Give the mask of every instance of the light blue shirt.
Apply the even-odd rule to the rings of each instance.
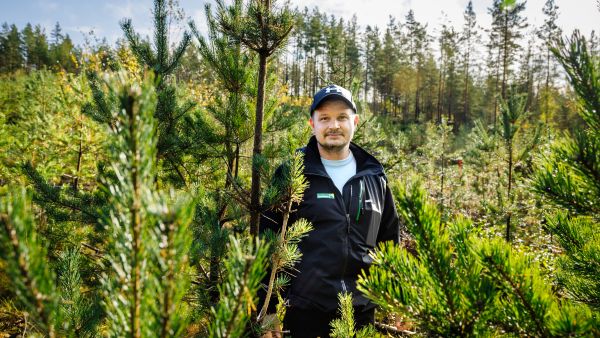
[[[349,155],[346,159],[338,160],[328,160],[321,157],[321,160],[327,173],[332,180],[339,191],[343,194],[343,186],[350,178],[356,174],[356,161],[351,150]]]

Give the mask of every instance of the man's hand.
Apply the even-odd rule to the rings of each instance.
[[[277,314],[268,314],[261,320],[261,326],[264,330],[264,334],[260,338],[283,338],[282,331],[282,327],[280,322],[276,315]]]

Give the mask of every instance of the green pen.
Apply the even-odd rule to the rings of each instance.
[[[362,206],[362,202],[363,186],[363,179],[359,180],[359,184],[360,188],[359,193],[359,199],[358,210],[356,218],[356,222],[358,222],[359,219]]]

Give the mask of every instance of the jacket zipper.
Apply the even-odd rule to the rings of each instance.
[[[362,179],[360,179],[359,182],[359,187],[360,187],[358,199],[358,209],[356,217],[356,222],[358,223],[361,211],[362,205],[362,198],[364,186],[364,183]]]
[[[344,239],[345,244],[344,247],[345,252],[344,253],[344,258],[342,267],[341,280],[341,285],[343,292],[348,292],[346,284],[344,280],[350,253],[350,243],[349,239],[350,229],[351,224],[349,210],[343,195],[343,190],[342,188],[341,197],[342,205],[343,205],[346,218],[346,235]],[[352,189],[351,178],[344,186],[350,181],[350,195],[348,200],[350,204],[352,200]],[[329,180],[333,183],[331,179]]]
[[[344,279],[348,261],[349,255],[349,246],[350,246],[349,242],[350,224],[350,215],[346,212],[347,229],[345,241],[345,252],[344,259],[341,277],[341,281],[342,291],[347,292],[346,284],[345,283]]]

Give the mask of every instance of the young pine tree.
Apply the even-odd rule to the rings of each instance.
[[[154,71],[155,89],[157,97],[154,117],[157,121],[157,149],[155,157],[164,170],[159,171],[167,180],[179,185],[186,184],[186,178],[182,170],[184,165],[182,157],[191,151],[192,140],[196,139],[195,131],[187,126],[183,119],[195,105],[189,102],[178,106],[175,87],[170,84],[169,79],[175,69],[191,38],[186,32],[182,40],[173,53],[169,54],[167,5],[165,0],[156,0],[154,4],[154,17],[155,33],[154,50],[148,41],[142,40],[134,31],[130,20],[123,20],[122,26],[133,53],[142,65]],[[100,215],[109,208],[107,196],[104,191],[98,190],[92,192],[63,189],[55,187],[42,176],[34,166],[26,163],[22,170],[37,189],[33,199],[46,210],[51,218],[61,221],[68,220],[80,221],[99,226]],[[118,99],[113,92],[106,90],[106,84],[96,72],[90,70],[87,74],[92,95],[93,102],[82,106],[83,113],[102,125],[106,125],[115,132],[116,120],[115,113],[119,107]],[[55,42],[62,39],[61,27],[57,25],[52,35]],[[104,163],[99,163],[99,176],[105,175]]]
[[[2,226],[0,234],[3,255],[7,265],[6,271],[13,281],[19,307],[25,312],[25,316],[33,323],[34,330],[52,338],[57,336],[56,329],[60,322],[59,313],[59,300],[55,278],[55,272],[46,264],[47,254],[47,249],[35,228],[35,223],[31,211],[31,203],[24,188],[15,190],[2,198],[0,206],[0,222]]]
[[[287,38],[293,27],[294,20],[293,13],[285,3],[283,7],[278,7],[275,0],[249,0],[246,6],[243,0],[235,0],[231,6],[226,6],[222,0],[217,0],[218,19],[221,30],[245,46],[258,54],[259,60],[258,79],[256,103],[252,169],[250,231],[252,235],[258,235],[258,227],[260,212],[261,182],[261,162],[263,143],[262,139],[263,133],[263,121],[268,63],[269,58],[284,46]]]
[[[15,295],[15,307],[27,318],[24,329],[50,337],[92,337],[98,335],[98,327],[103,315],[98,302],[98,293],[94,290],[90,290],[84,294],[84,285],[80,274],[81,266],[81,256],[78,248],[68,248],[60,253],[57,260],[51,260],[44,236],[39,230],[34,218],[30,194],[23,188],[13,188],[0,199],[0,241],[3,259],[6,264],[5,270],[12,282],[10,286]]]
[[[534,176],[534,188],[542,196],[562,210],[557,213],[549,216],[547,228],[557,239],[564,251],[559,260],[558,278],[560,285],[566,289],[570,297],[589,306],[595,310],[596,314],[600,313],[600,246],[600,157],[600,63],[588,53],[586,39],[576,30],[570,39],[559,39],[551,50],[565,70],[573,87],[579,98],[579,113],[588,127],[571,136],[567,135],[553,145],[551,153],[543,159]]]
[[[292,269],[302,256],[298,249],[298,242],[312,230],[311,224],[304,219],[300,219],[293,224],[288,225],[289,217],[293,207],[302,201],[304,192],[308,185],[303,174],[304,167],[302,161],[303,153],[297,152],[289,162],[281,166],[275,175],[273,184],[267,192],[266,203],[273,209],[279,209],[282,214],[281,227],[276,237],[273,233],[268,234],[274,244],[274,249],[271,255],[271,262],[269,278],[266,287],[265,300],[256,320],[261,321],[267,314],[273,292],[279,293],[280,289],[290,280],[286,274],[280,274],[279,278],[275,277],[285,269]]]
[[[23,191],[2,199],[0,214],[2,250],[8,264],[8,272],[14,280],[20,308],[28,313],[36,331],[49,336],[96,336],[100,328],[107,336],[154,337],[170,337],[182,335],[189,321],[188,304],[182,299],[189,289],[191,272],[188,255],[191,242],[189,227],[195,209],[189,199],[161,193],[156,190],[156,122],[153,116],[156,103],[153,78],[150,74],[142,83],[130,79],[122,72],[102,78],[106,83],[107,95],[116,98],[117,106],[114,112],[114,123],[110,133],[110,155],[112,174],[104,177],[102,182],[108,198],[108,209],[100,212],[102,216],[100,223],[104,227],[105,239],[102,266],[99,272],[101,296],[95,291],[84,292],[79,271],[78,251],[66,250],[60,256],[55,270],[36,230]],[[263,257],[249,275],[234,274],[231,280],[247,285],[251,278],[259,281],[264,274]],[[259,282],[254,282],[255,287],[229,288],[223,297],[227,301],[239,296],[239,290],[254,296]],[[240,253],[233,258],[246,260],[254,252],[251,246],[242,246]],[[222,321],[228,318],[223,314],[217,314],[216,321]],[[104,313],[98,311],[98,301],[102,302]],[[260,257],[266,256],[267,249],[263,249],[263,254],[255,253]],[[240,313],[234,312],[234,318],[240,318]]]
[[[188,253],[191,242],[188,228],[195,210],[189,199],[180,199],[176,202],[174,197],[167,199],[155,190],[156,174],[156,121],[154,117],[157,97],[154,90],[154,78],[150,75],[141,83],[130,80],[121,71],[108,79],[109,89],[118,99],[120,109],[115,114],[110,151],[114,176],[104,179],[105,189],[110,192],[110,209],[103,215],[102,222],[108,235],[105,258],[105,269],[100,278],[103,290],[107,332],[109,336],[151,337],[155,336],[168,337],[181,335],[187,324],[187,304],[181,300],[189,287],[189,275]]]
[[[397,197],[400,212],[415,240],[416,255],[396,245],[384,243],[372,255],[373,263],[368,273],[363,273],[358,282],[360,290],[385,310],[406,316],[415,321],[420,331],[427,336],[469,336],[509,334],[549,337],[587,334],[593,322],[587,309],[560,302],[540,272],[540,268],[530,257],[512,250],[509,244],[498,238],[491,240],[478,238],[471,223],[460,216],[445,224],[435,205],[427,200],[425,192],[418,186],[398,192]]]
[[[209,330],[209,337],[218,338],[241,337],[245,336],[246,330],[252,311],[256,310],[257,292],[260,287],[260,283],[265,274],[268,259],[269,245],[264,244],[260,239],[239,238],[231,236],[229,241],[228,256],[224,264],[227,272],[219,289],[220,295],[219,302],[212,310],[213,318]]]
[[[192,32],[198,41],[198,51],[206,65],[214,71],[216,79],[214,98],[201,114],[196,114],[189,120],[189,124],[194,126],[195,130],[200,130],[198,141],[208,145],[207,156],[221,158],[225,168],[225,177],[223,187],[215,193],[217,222],[212,222],[213,237],[220,237],[224,232],[224,224],[240,216],[233,213],[237,211],[234,205],[241,199],[245,199],[247,193],[240,193],[241,188],[238,182],[240,167],[241,152],[243,144],[252,138],[253,129],[250,122],[249,101],[248,93],[251,87],[252,59],[248,51],[243,48],[240,42],[219,31],[219,26],[209,5],[205,9],[208,28],[208,37],[202,36],[193,22],[189,23]],[[210,299],[213,303],[217,301],[219,294],[217,288],[219,272],[222,267],[220,254],[225,252],[226,241],[220,240],[211,241],[209,281]],[[244,207],[250,201],[244,201]]]
[[[172,182],[179,185],[186,185],[188,179],[185,174],[185,164],[183,160],[183,156],[193,151],[192,145],[196,135],[193,129],[188,127],[184,120],[196,104],[189,102],[178,104],[176,90],[171,81],[171,76],[179,64],[180,60],[191,40],[190,34],[186,31],[173,52],[169,52],[169,11],[166,0],[154,0],[154,40],[152,45],[135,33],[130,19],[122,20],[121,25],[132,52],[142,67],[150,69],[154,72],[155,85],[157,98],[154,116],[157,121],[157,149],[156,156],[164,170],[161,174],[165,175]],[[84,108],[84,112],[99,122],[110,124],[114,123],[109,107],[111,103],[105,101],[100,88],[97,74],[89,73],[91,87],[94,99],[93,105],[89,105]]]
[[[510,94],[506,100],[501,100],[500,106],[501,116],[501,125],[502,127],[501,134],[507,154],[506,164],[507,179],[506,204],[507,206],[505,240],[509,243],[512,239],[512,226],[511,222],[513,210],[513,199],[514,171],[515,164],[523,160],[537,144],[541,133],[540,124],[535,130],[532,139],[525,143],[521,149],[514,149],[517,147],[516,136],[525,123],[525,119],[528,114],[525,109],[526,103],[526,98],[522,95]]]
[[[333,320],[330,324],[332,329],[329,337],[338,338],[354,337],[359,338],[367,338],[378,337],[375,329],[371,324],[357,331],[355,327],[354,312],[354,308],[352,304],[352,295],[348,293],[339,293],[338,298],[340,306],[339,309],[340,318]]]

